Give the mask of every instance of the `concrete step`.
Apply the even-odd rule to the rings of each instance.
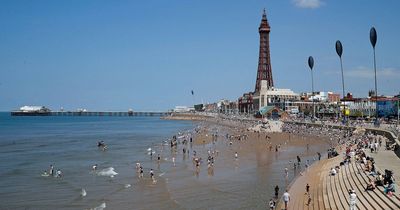
[[[383,189],[383,187],[377,187],[373,192],[369,191],[371,193],[369,194],[374,194],[375,196],[374,198],[379,200],[386,204],[388,210],[389,209],[400,209],[400,202],[393,197],[391,198],[384,194]],[[368,176],[366,172],[362,169],[360,164],[356,163],[353,164],[354,169],[358,171],[359,172],[358,174],[361,179],[366,183],[368,183]]]

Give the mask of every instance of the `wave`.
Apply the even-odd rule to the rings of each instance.
[[[85,197],[87,194],[86,190],[83,188],[81,190],[81,197]]]
[[[108,176],[113,177],[119,173],[115,172],[114,168],[112,167],[107,168],[103,169],[98,172],[97,171],[97,175],[102,176]]]
[[[106,208],[106,204],[104,201],[103,203],[96,207],[89,210],[102,210]]]

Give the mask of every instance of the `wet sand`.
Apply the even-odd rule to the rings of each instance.
[[[246,131],[246,127],[232,122],[224,122],[224,126],[217,122],[202,122],[198,133],[193,136],[193,143],[186,146],[190,153],[185,155],[181,152],[184,145],[179,144],[176,150],[167,145],[156,147],[156,154],[161,153],[162,161],[158,165],[157,157],[153,157],[152,165],[144,167],[155,169],[157,183],[153,184],[145,170],[145,176],[144,180],[139,180],[132,169],[135,181],[131,190],[125,190],[117,196],[110,198],[107,204],[111,209],[124,209],[128,208],[141,209],[265,209],[268,201],[273,197],[273,188],[279,184],[281,195],[287,186],[300,171],[304,171],[306,159],[311,165],[317,157],[317,152],[324,153],[329,146],[322,138],[296,136],[283,133],[256,133]],[[219,152],[215,157],[215,162],[213,170],[207,168],[207,162],[208,150],[214,150]],[[194,151],[202,158],[203,162],[198,169],[193,165],[192,158]],[[225,137],[227,133],[231,135],[249,135],[246,140],[233,139],[230,146],[230,140]],[[298,155],[302,157],[301,169],[293,169],[293,163]],[[285,178],[285,167],[289,168],[289,178]],[[275,145],[281,145],[279,151],[275,153]],[[176,160],[176,166],[171,162],[173,156]],[[213,139],[212,135],[218,132],[218,137]],[[238,154],[238,158],[233,157],[236,151]],[[271,144],[273,150],[269,150]]]

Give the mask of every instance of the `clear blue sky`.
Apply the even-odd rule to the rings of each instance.
[[[369,38],[369,31],[372,25],[376,27],[378,34],[377,48],[378,88],[379,93],[393,95],[400,91],[400,1],[396,0],[268,0],[237,1],[225,0],[185,0],[133,1],[74,0],[68,1],[42,0],[38,1],[2,0],[0,6],[0,110],[12,110],[24,105],[44,105],[56,110],[62,107],[69,110],[84,108],[91,110],[165,110],[178,105],[215,101],[222,98],[235,100],[244,92],[253,91],[257,71],[259,36],[258,30],[263,8],[266,8],[271,29],[270,40],[273,77],[277,88],[290,88],[299,93],[310,90],[310,73],[306,64],[308,56],[315,56],[315,90],[341,92],[340,64],[334,48],[335,40],[340,39],[344,47],[343,58],[347,91],[351,92],[357,97],[366,96],[369,89],[373,89],[373,56]],[[195,93],[194,100],[189,92],[193,89]]]

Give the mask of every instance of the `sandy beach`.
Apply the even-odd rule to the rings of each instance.
[[[256,132],[251,128],[255,122],[246,122],[207,118],[198,123],[196,128],[192,131],[182,132],[181,136],[192,132],[192,143],[182,144],[183,138],[178,138],[178,148],[171,148],[168,144],[155,147],[155,154],[151,166],[144,166],[155,169],[157,183],[152,183],[150,178],[139,179],[135,187],[140,187],[141,194],[134,198],[135,207],[128,203],[120,203],[116,202],[126,200],[122,197],[111,199],[109,203],[117,208],[156,209],[265,209],[269,200],[274,197],[274,188],[277,184],[280,189],[279,196],[283,193],[289,183],[302,172],[306,169],[306,164],[310,165],[318,159],[317,152],[323,153],[330,147],[326,139],[275,132]],[[300,167],[292,168],[297,156],[301,156],[302,162]],[[211,154],[215,160],[212,167],[207,166],[207,157]],[[193,161],[195,152],[197,158],[202,158],[201,164],[197,168]],[[157,154],[161,154],[161,162],[157,162]],[[190,153],[183,153],[183,147]],[[287,178],[284,168],[288,169]]]

